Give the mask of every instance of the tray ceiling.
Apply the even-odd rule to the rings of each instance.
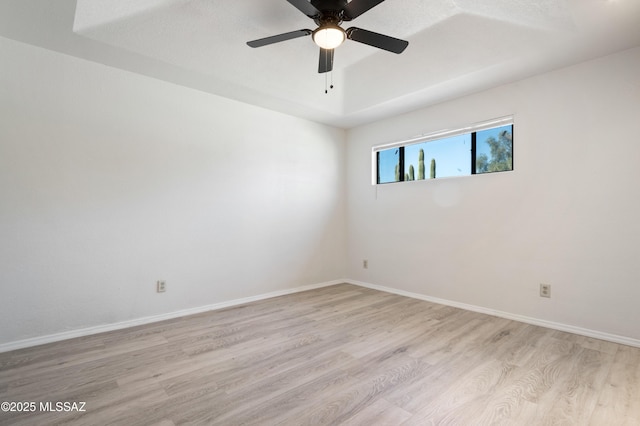
[[[516,80],[535,74],[640,45],[640,0],[485,0],[387,0],[348,24],[408,40],[410,44],[404,53],[398,55],[350,41],[336,49],[333,74],[317,74],[318,49],[309,36],[255,49],[244,44],[250,40],[304,28],[315,29],[315,24],[285,0],[0,0],[0,36],[6,37],[215,94],[335,126],[347,128]],[[325,94],[325,77],[335,87]]]

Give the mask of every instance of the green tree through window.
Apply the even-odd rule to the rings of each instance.
[[[478,132],[476,145],[478,151],[484,151],[477,155],[476,162],[476,173],[482,173],[506,171],[513,170],[513,139],[511,126],[507,129],[503,128],[491,129],[486,131]],[[488,147],[489,154],[485,153]]]

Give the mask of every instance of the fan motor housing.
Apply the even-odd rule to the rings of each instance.
[[[348,4],[347,0],[311,0],[311,4],[317,9],[322,12],[329,11],[339,12],[343,10]]]
[[[312,17],[318,26],[329,24],[339,25],[343,20],[344,9],[348,4],[347,0],[312,0],[311,3],[317,10],[321,12],[320,16]]]

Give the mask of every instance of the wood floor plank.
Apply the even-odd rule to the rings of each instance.
[[[333,393],[322,398],[323,403],[310,410],[305,410],[295,414],[300,425],[341,424],[356,416],[383,396],[389,390],[401,385],[412,377],[419,376],[427,367],[424,363],[407,356],[399,355],[382,372],[377,368],[375,372],[355,376],[349,375],[355,379],[340,389],[334,389]],[[294,416],[289,418],[294,421]]]
[[[465,375],[465,380],[460,381],[454,386],[447,389],[418,410],[415,415],[403,424],[410,425],[421,425],[430,422],[437,424],[450,424],[460,421],[461,416],[467,417],[470,422],[485,411],[484,400],[487,394],[491,394],[496,388],[512,377],[515,367],[496,360],[490,360],[479,365]]]
[[[547,411],[542,421],[546,423],[551,421],[565,423],[588,424],[603,388],[605,380],[608,375],[612,356],[603,352],[584,348],[573,360],[573,367],[563,375],[564,380],[558,384],[560,391],[557,398]]]
[[[604,424],[610,419],[619,419],[619,425],[640,425],[640,350],[624,346],[619,346],[616,356],[602,390],[591,418],[590,424],[595,425]]]
[[[411,417],[411,414],[390,403],[383,398],[379,398],[372,402],[374,403],[368,405],[352,417],[341,423],[344,426],[368,426],[372,425],[389,426],[396,426],[402,423]]]
[[[159,425],[361,425],[542,425],[547,424],[590,425],[640,425],[640,349],[539,327],[347,284],[341,284],[160,322],[0,354],[0,401],[86,402],[85,412],[0,412],[0,425]]]

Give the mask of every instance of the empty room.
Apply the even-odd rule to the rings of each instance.
[[[640,2],[636,0],[543,0],[539,1],[403,0],[0,0],[0,425],[640,425]]]

